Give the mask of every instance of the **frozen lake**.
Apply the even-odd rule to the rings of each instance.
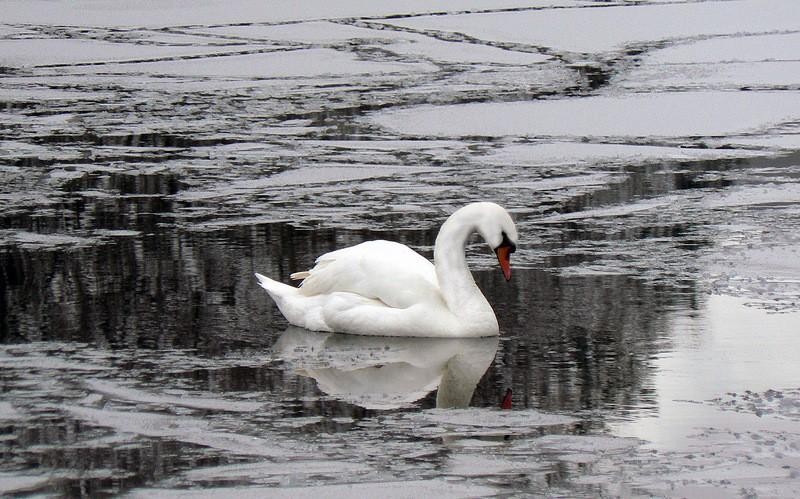
[[[449,0],[442,2],[305,2],[291,7],[210,0],[188,9],[177,0],[152,4],[6,0],[0,27],[0,495],[76,496],[403,497],[545,496],[568,497],[785,497],[800,496],[800,77],[800,12],[794,0],[671,1]],[[374,338],[314,333],[289,326],[253,277],[254,271],[285,281],[326,251],[377,238],[399,241],[430,257],[439,226],[455,208],[487,199],[509,208],[521,235],[509,284],[480,240],[468,247],[468,260],[500,323],[500,338],[461,340]],[[508,388],[514,394],[512,411],[498,408]]]

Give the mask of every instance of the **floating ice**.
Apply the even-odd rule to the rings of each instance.
[[[196,481],[203,481],[219,479],[245,479],[253,477],[261,477],[273,475],[333,475],[345,473],[358,473],[372,471],[371,467],[365,464],[338,460],[292,460],[280,462],[266,461],[253,463],[217,466],[189,470],[183,475],[188,479]]]
[[[84,362],[65,360],[59,358],[36,354],[30,354],[18,356],[10,356],[5,354],[5,352],[0,352],[0,367],[7,369],[43,370],[70,371],[102,371],[109,370],[110,367]]]
[[[339,19],[357,16],[386,16],[419,12],[439,12],[453,10],[478,9],[486,8],[486,3],[480,0],[446,0],[435,4],[422,0],[411,0],[399,5],[394,2],[364,2],[360,0],[348,0],[332,3],[325,0],[313,0],[285,5],[280,9],[265,5],[259,0],[244,0],[233,3],[222,0],[210,0],[187,9],[185,3],[179,0],[167,0],[159,3],[157,8],[143,4],[107,5],[91,0],[80,0],[76,2],[39,0],[12,0],[5,3],[4,22],[10,24],[47,24],[81,26],[126,26],[149,27],[208,25],[279,22],[326,19]],[[502,0],[491,3],[493,9],[540,6],[576,5],[581,4],[572,0]]]
[[[418,497],[455,498],[489,496],[497,493],[496,489],[482,485],[454,482],[442,479],[432,480],[411,480],[384,482],[362,482],[349,484],[275,488],[276,487],[239,487],[188,489],[142,489],[133,491],[128,497],[137,498],[161,497],[168,498],[205,498],[212,494],[222,497],[236,497],[241,499],[265,497],[295,499],[318,499],[322,497],[379,497],[388,499]]]
[[[677,198],[676,196],[665,196],[651,199],[646,199],[641,201],[628,203],[623,205],[589,209],[572,213],[560,214],[540,218],[537,222],[542,223],[560,222],[570,220],[574,220],[594,218],[617,217],[625,216],[644,211],[648,211],[667,206],[675,202]]]
[[[507,42],[551,48],[562,51],[593,53],[617,50],[633,45],[645,45],[664,40],[689,39],[701,36],[770,32],[781,30],[793,31],[797,29],[798,15],[794,0],[778,0],[771,2],[769,9],[764,9],[763,3],[757,0],[727,2],[721,5],[714,2],[698,2],[662,5],[631,5],[594,8],[553,9],[420,17],[387,21],[392,24],[422,30],[434,30],[461,33],[484,40]]]
[[[22,413],[14,407],[14,405],[9,402],[0,401],[0,420],[9,420],[18,419],[22,417]]]
[[[528,473],[541,470],[547,466],[538,461],[525,458],[510,459],[501,455],[485,454],[453,454],[446,462],[444,472],[447,475],[464,477],[497,476]]]
[[[285,171],[271,176],[253,180],[245,180],[234,182],[231,186],[235,188],[256,188],[341,182],[393,176],[400,174],[410,174],[423,172],[427,170],[417,167],[372,165],[356,166],[331,165],[323,166],[304,167]]]
[[[790,92],[671,92],[622,96],[597,96],[554,100],[496,103],[483,103],[443,106],[426,106],[398,111],[389,111],[373,115],[369,121],[401,134],[444,137],[481,136],[567,136],[678,137],[727,135],[760,130],[800,118],[800,99]]]
[[[506,411],[475,408],[445,410],[437,409],[425,411],[418,414],[408,415],[407,417],[420,422],[433,423],[446,427],[464,427],[476,429],[487,429],[496,430],[505,429],[515,432],[528,430],[545,426],[571,425],[579,421],[573,417],[556,414],[549,414],[533,410],[522,410]]]
[[[642,65],[657,64],[687,64],[733,62],[785,62],[796,61],[798,57],[797,49],[800,44],[800,33],[779,33],[763,35],[711,38],[673,45],[650,53],[642,61]]]
[[[640,145],[567,142],[556,142],[507,145],[477,158],[481,163],[521,166],[567,166],[635,164],[659,161],[694,161],[703,159],[732,158],[752,156],[765,154],[753,151],[730,149],[699,149],[672,147],[644,146]],[[612,179],[609,175],[605,179]]]
[[[740,206],[757,208],[762,205],[793,204],[800,204],[800,183],[787,183],[783,184],[764,184],[734,187],[722,192],[704,196],[703,203],[705,207],[714,209]]]
[[[173,406],[229,412],[251,412],[264,409],[264,404],[252,402],[194,397],[175,397],[153,394],[133,388],[122,386],[112,382],[98,379],[88,379],[83,382],[88,389],[113,399],[118,400],[136,402],[166,406]]]
[[[208,421],[186,416],[169,416],[144,412],[128,411],[102,410],[77,406],[64,406],[63,409],[74,417],[91,422],[99,426],[112,428],[119,432],[136,434],[151,437],[169,437],[180,441],[227,451],[241,455],[273,457],[286,457],[302,455],[302,451],[298,449],[291,450],[280,445],[276,437],[266,438],[214,430]]]
[[[200,54],[219,54],[241,49],[242,48],[193,46],[169,46],[135,43],[114,43],[100,40],[53,38],[49,39],[0,40],[0,65],[16,67],[24,67],[46,65],[62,65],[130,60],[169,58]]]
[[[330,49],[297,49],[297,50],[241,55],[228,55],[216,58],[213,64],[209,64],[207,58],[175,60],[155,62],[143,62],[135,64],[123,64],[113,63],[100,66],[88,66],[79,68],[84,73],[121,73],[205,77],[260,78],[272,78],[305,77],[331,75],[376,75],[392,73],[408,73],[431,72],[436,70],[435,66],[426,63],[380,62],[361,60],[352,54]]]
[[[37,475],[35,476],[27,475],[14,472],[0,472],[0,493],[5,494],[19,494],[38,489],[48,483],[52,479],[48,476]]]

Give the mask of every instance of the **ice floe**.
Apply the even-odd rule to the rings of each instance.
[[[696,91],[692,92],[670,92],[621,96],[596,96],[581,98],[501,103],[485,103],[443,106],[427,106],[375,114],[369,120],[399,134],[441,137],[485,136],[624,137],[674,137],[717,136],[763,131],[788,121],[793,121],[800,117],[800,101],[794,94],[777,92],[730,92]]]
[[[530,45],[555,49],[560,51],[592,53],[620,50],[630,46],[646,45],[668,40],[749,33],[772,32],[797,29],[797,12],[791,0],[772,1],[769,9],[764,9],[762,2],[751,0],[727,2],[721,5],[710,2],[697,2],[654,5],[613,5],[589,9],[585,8],[533,10],[521,12],[502,12],[420,17],[388,21],[393,24],[420,30],[433,30],[462,33],[484,40]]]
[[[172,407],[176,406],[197,409],[230,412],[250,412],[264,409],[264,404],[253,402],[196,397],[192,396],[170,396],[153,394],[142,390],[123,386],[109,381],[98,379],[88,379],[83,382],[88,389],[105,397],[117,400],[150,404],[166,407]]]
[[[569,142],[536,142],[527,144],[514,144],[502,147],[478,158],[481,163],[506,165],[555,167],[562,166],[614,166],[623,163],[627,165],[661,161],[693,161],[703,159],[731,158],[755,156],[760,153],[753,151],[730,149],[709,149],[637,145],[633,144],[616,144]]]
[[[63,410],[72,416],[102,427],[112,428],[116,431],[151,437],[169,437],[181,441],[247,456],[284,457],[304,455],[304,450],[288,447],[279,443],[275,440],[225,431],[215,430],[210,423],[202,419],[185,416],[172,416],[146,412],[122,411],[75,406],[64,406]]]
[[[361,60],[354,55],[335,50],[318,48],[237,55],[227,55],[223,57],[214,58],[214,64],[209,64],[207,58],[193,58],[132,64],[113,63],[95,66],[86,66],[78,69],[88,74],[95,73],[117,73],[164,75],[181,77],[257,78],[319,77],[329,75],[368,75],[416,73],[436,71],[436,67],[427,63],[370,61]]]
[[[380,497],[388,499],[416,497],[459,498],[492,495],[497,491],[491,487],[465,483],[452,482],[445,479],[428,480],[381,481],[362,483],[279,488],[271,487],[235,487],[201,488],[179,490],[173,489],[143,489],[134,491],[128,497],[151,497],[155,496],[169,498],[202,498],[212,494],[219,496],[233,496],[244,499],[266,497],[300,499],[317,499],[321,497]]]

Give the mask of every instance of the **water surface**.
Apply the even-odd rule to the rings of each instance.
[[[212,2],[181,21],[169,5],[153,10],[91,11],[91,20],[69,23],[71,5],[16,4],[0,28],[0,387],[0,493],[23,496],[202,495],[239,496],[424,495],[449,496],[704,496],[711,492],[775,497],[800,495],[800,370],[799,137],[795,61],[783,61],[784,72],[771,71],[774,52],[797,40],[790,15],[771,14],[752,22],[756,2],[645,3],[638,5],[509,2],[497,10],[464,2],[448,13],[347,4],[347,15],[318,11],[265,13],[253,6],[230,10]],[[511,282],[505,282],[491,252],[476,238],[466,249],[476,281],[498,314],[501,337],[472,340],[367,338],[309,332],[290,327],[254,279],[255,271],[283,281],[328,251],[379,237],[404,243],[430,258],[438,228],[453,210],[479,199],[499,202],[513,214],[521,234]],[[585,28],[586,52],[575,52],[568,30],[536,39],[520,20],[601,26],[627,8],[641,21],[604,38],[602,29]],[[685,19],[714,11],[707,24],[681,28]],[[498,409],[506,390],[512,390],[513,409]]]

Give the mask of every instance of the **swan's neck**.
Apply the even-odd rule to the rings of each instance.
[[[496,329],[496,321],[493,310],[477,286],[467,265],[465,253],[466,244],[470,235],[476,231],[476,225],[460,210],[446,220],[442,226],[436,240],[434,251],[434,262],[441,292],[449,309],[455,316],[464,321],[479,321],[492,320]]]

